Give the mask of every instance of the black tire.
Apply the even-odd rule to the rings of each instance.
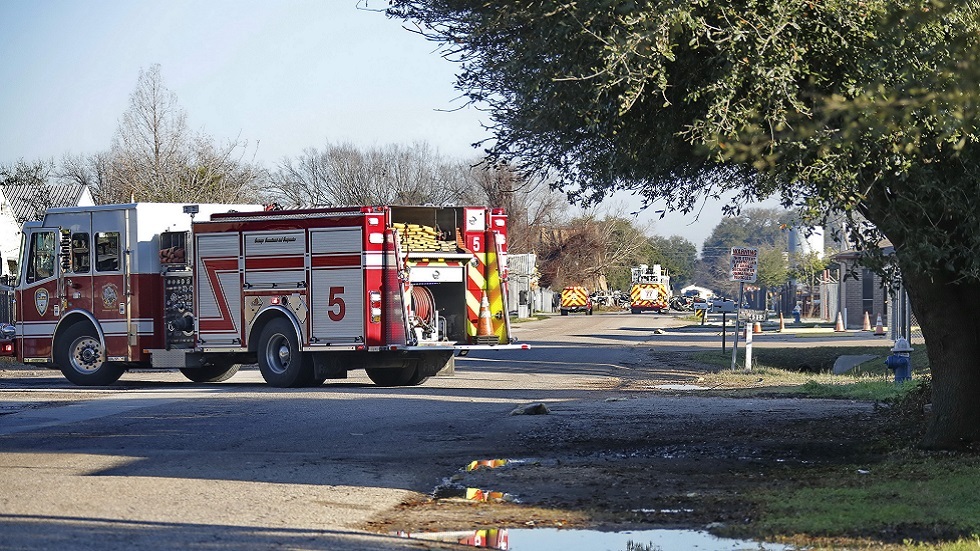
[[[258,340],[257,357],[259,368],[263,378],[269,385],[282,388],[290,388],[306,386],[313,380],[313,368],[311,355],[300,352],[297,336],[293,325],[285,318],[279,317],[270,321],[263,329]]]
[[[560,315],[562,316],[566,316],[568,315],[568,311],[563,309],[560,311]]]
[[[209,383],[225,381],[229,379],[239,371],[243,364],[228,360],[212,360],[212,364],[197,368],[192,368],[180,369],[182,374],[191,381],[199,383]]]
[[[631,308],[631,314],[638,314],[642,312],[640,310],[635,308]]]
[[[367,375],[377,386],[388,387],[417,386],[425,382],[429,377],[421,377],[420,370],[416,367],[408,367],[404,368],[370,368],[366,369]]]
[[[586,315],[591,315],[593,314],[593,310],[591,308],[586,311]]]
[[[55,340],[53,353],[55,363],[67,379],[76,385],[85,386],[105,386],[116,382],[121,376],[124,369],[107,361],[106,354],[94,328],[85,323],[78,323],[69,327]]]

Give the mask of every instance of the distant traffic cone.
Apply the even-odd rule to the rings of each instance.
[[[780,312],[779,315],[779,327],[778,331],[780,332],[784,332],[785,330],[785,322],[784,317],[782,312]]]
[[[480,308],[479,321],[477,329],[477,342],[484,343],[481,341],[488,341],[492,339],[496,340],[496,336],[493,330],[491,315],[489,309],[489,303],[485,291],[482,295]]]
[[[874,333],[875,336],[885,336],[884,326],[883,328],[882,318],[880,314],[878,314],[877,317]]]
[[[838,312],[838,314],[834,331],[837,332],[844,332],[845,330],[842,314],[841,312]]]
[[[863,326],[862,330],[865,331],[869,331],[869,333],[872,329],[869,314],[866,310],[864,314]]]
[[[761,327],[761,323],[759,322],[754,322],[753,329],[753,333],[756,334],[760,334],[763,332]]]

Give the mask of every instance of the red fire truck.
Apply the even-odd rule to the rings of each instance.
[[[345,378],[349,370],[365,369],[372,381],[381,386],[415,385],[438,373],[452,373],[455,355],[474,349],[527,348],[514,343],[506,313],[506,216],[502,210],[482,207],[368,206],[285,211],[264,209],[257,205],[130,204],[49,209],[42,221],[24,224],[21,267],[16,284],[14,353],[21,362],[54,366],[78,385],[111,385],[128,368],[177,368],[192,382],[217,382],[231,377],[242,364],[257,363],[265,382],[278,388],[317,385],[329,378]]]

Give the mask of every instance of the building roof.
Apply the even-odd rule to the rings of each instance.
[[[19,224],[31,220],[40,220],[48,207],[77,206],[87,191],[87,186],[79,184],[60,184],[56,185],[38,184],[11,184],[0,186],[0,201],[4,200],[8,203],[13,214]]]

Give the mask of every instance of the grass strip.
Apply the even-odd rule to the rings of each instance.
[[[908,454],[890,456],[881,463],[863,466],[843,465],[828,471],[816,471],[800,479],[797,488],[778,491],[765,490],[753,496],[760,514],[753,527],[756,534],[786,537],[793,534],[830,537],[846,534],[887,539],[889,534],[897,532],[917,534],[915,539],[930,545],[953,544],[977,545],[975,534],[980,534],[980,471],[974,466],[975,458],[967,455],[910,458]],[[923,545],[922,549],[940,548]]]

